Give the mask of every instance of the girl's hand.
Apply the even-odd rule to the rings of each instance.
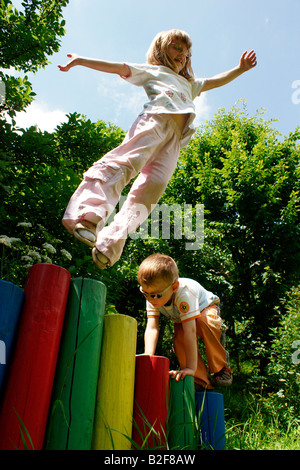
[[[77,60],[79,56],[79,55],[74,53],[70,53],[66,56],[70,58],[69,62],[65,65],[64,66],[60,65],[58,65],[58,68],[61,70],[59,71],[66,72],[70,70],[70,68],[71,68],[77,65]]]
[[[256,55],[253,49],[248,54],[246,50],[244,53],[243,53],[240,59],[239,68],[244,72],[249,70],[257,65]]]
[[[192,375],[192,377],[195,373],[195,371],[189,368],[185,368],[179,371],[169,371],[169,376],[170,374],[171,378],[175,378],[176,381],[183,380],[186,375]]]

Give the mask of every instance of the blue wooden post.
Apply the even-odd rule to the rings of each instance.
[[[221,393],[211,392],[196,392],[196,405],[197,415],[199,418],[199,425],[201,426],[200,435],[200,440],[199,444],[200,448],[204,448],[214,450],[226,450],[225,427],[223,395]]]
[[[13,341],[16,331],[25,295],[22,289],[8,281],[0,280],[0,389],[1,389],[9,358]]]

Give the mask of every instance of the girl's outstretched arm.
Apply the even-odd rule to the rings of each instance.
[[[226,72],[219,74],[207,79],[201,91],[202,92],[215,88],[225,85],[233,80],[245,72],[251,69],[257,65],[256,55],[253,49],[248,54],[246,50],[242,55],[239,62],[238,66]]]
[[[80,65],[99,71],[109,73],[117,74],[124,77],[128,76],[130,72],[128,66],[120,62],[113,62],[90,58],[80,56],[74,53],[70,53],[66,55],[71,59],[64,65],[57,65],[61,72],[65,72],[69,71],[72,67]]]

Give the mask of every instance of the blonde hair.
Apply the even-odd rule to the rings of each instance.
[[[190,81],[194,81],[194,75],[191,64],[191,54],[192,42],[189,36],[186,32],[176,29],[172,29],[172,30],[160,32],[153,40],[146,55],[148,64],[155,65],[161,65],[166,66],[170,68],[174,71],[176,71],[176,66],[174,62],[167,53],[167,49],[170,44],[175,40],[179,40],[185,43],[187,47],[189,52],[189,56],[183,69],[178,74]]]
[[[170,283],[174,282],[179,278],[178,270],[177,266],[174,260],[170,257],[162,254],[156,253],[146,258],[140,265],[137,278],[140,285],[144,284],[149,285],[154,284],[158,280],[165,280]]]

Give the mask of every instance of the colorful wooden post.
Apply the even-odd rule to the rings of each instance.
[[[97,450],[129,450],[131,446],[132,421],[134,390],[137,323],[135,319],[126,315],[114,314],[105,316],[99,374],[95,418],[92,449]]]
[[[91,448],[99,368],[106,297],[106,288],[104,284],[97,280],[79,278],[71,281],[63,331],[52,395],[52,404],[50,410],[48,426],[44,447],[48,450],[87,450]]]
[[[168,405],[169,360],[168,358],[160,356],[155,356],[141,355],[136,357],[135,392],[135,396],[133,420],[133,428],[132,439],[134,443],[133,448],[137,449],[164,448],[166,443],[166,425]]]
[[[196,392],[196,406],[200,429],[200,448],[203,448],[217,450],[225,450],[226,448],[225,427],[223,395],[221,393],[211,392]]]
[[[170,379],[169,417],[168,424],[168,443],[170,449],[179,450],[192,450],[197,449],[196,426],[196,416],[195,395],[194,378],[191,376],[187,376],[182,380],[177,381],[174,379]]]
[[[24,300],[24,293],[22,289],[10,282],[2,280],[0,280],[0,389],[1,389],[3,382],[12,347]]]
[[[25,295],[25,300],[19,326],[16,348],[10,368],[9,375],[0,415],[0,450],[12,450],[16,448],[33,447],[38,450],[42,449],[58,352],[70,281],[70,273],[61,267],[49,264],[36,264],[29,270],[24,291]],[[22,434],[27,442],[25,446],[22,440]],[[27,433],[30,437],[31,441],[27,438]]]

